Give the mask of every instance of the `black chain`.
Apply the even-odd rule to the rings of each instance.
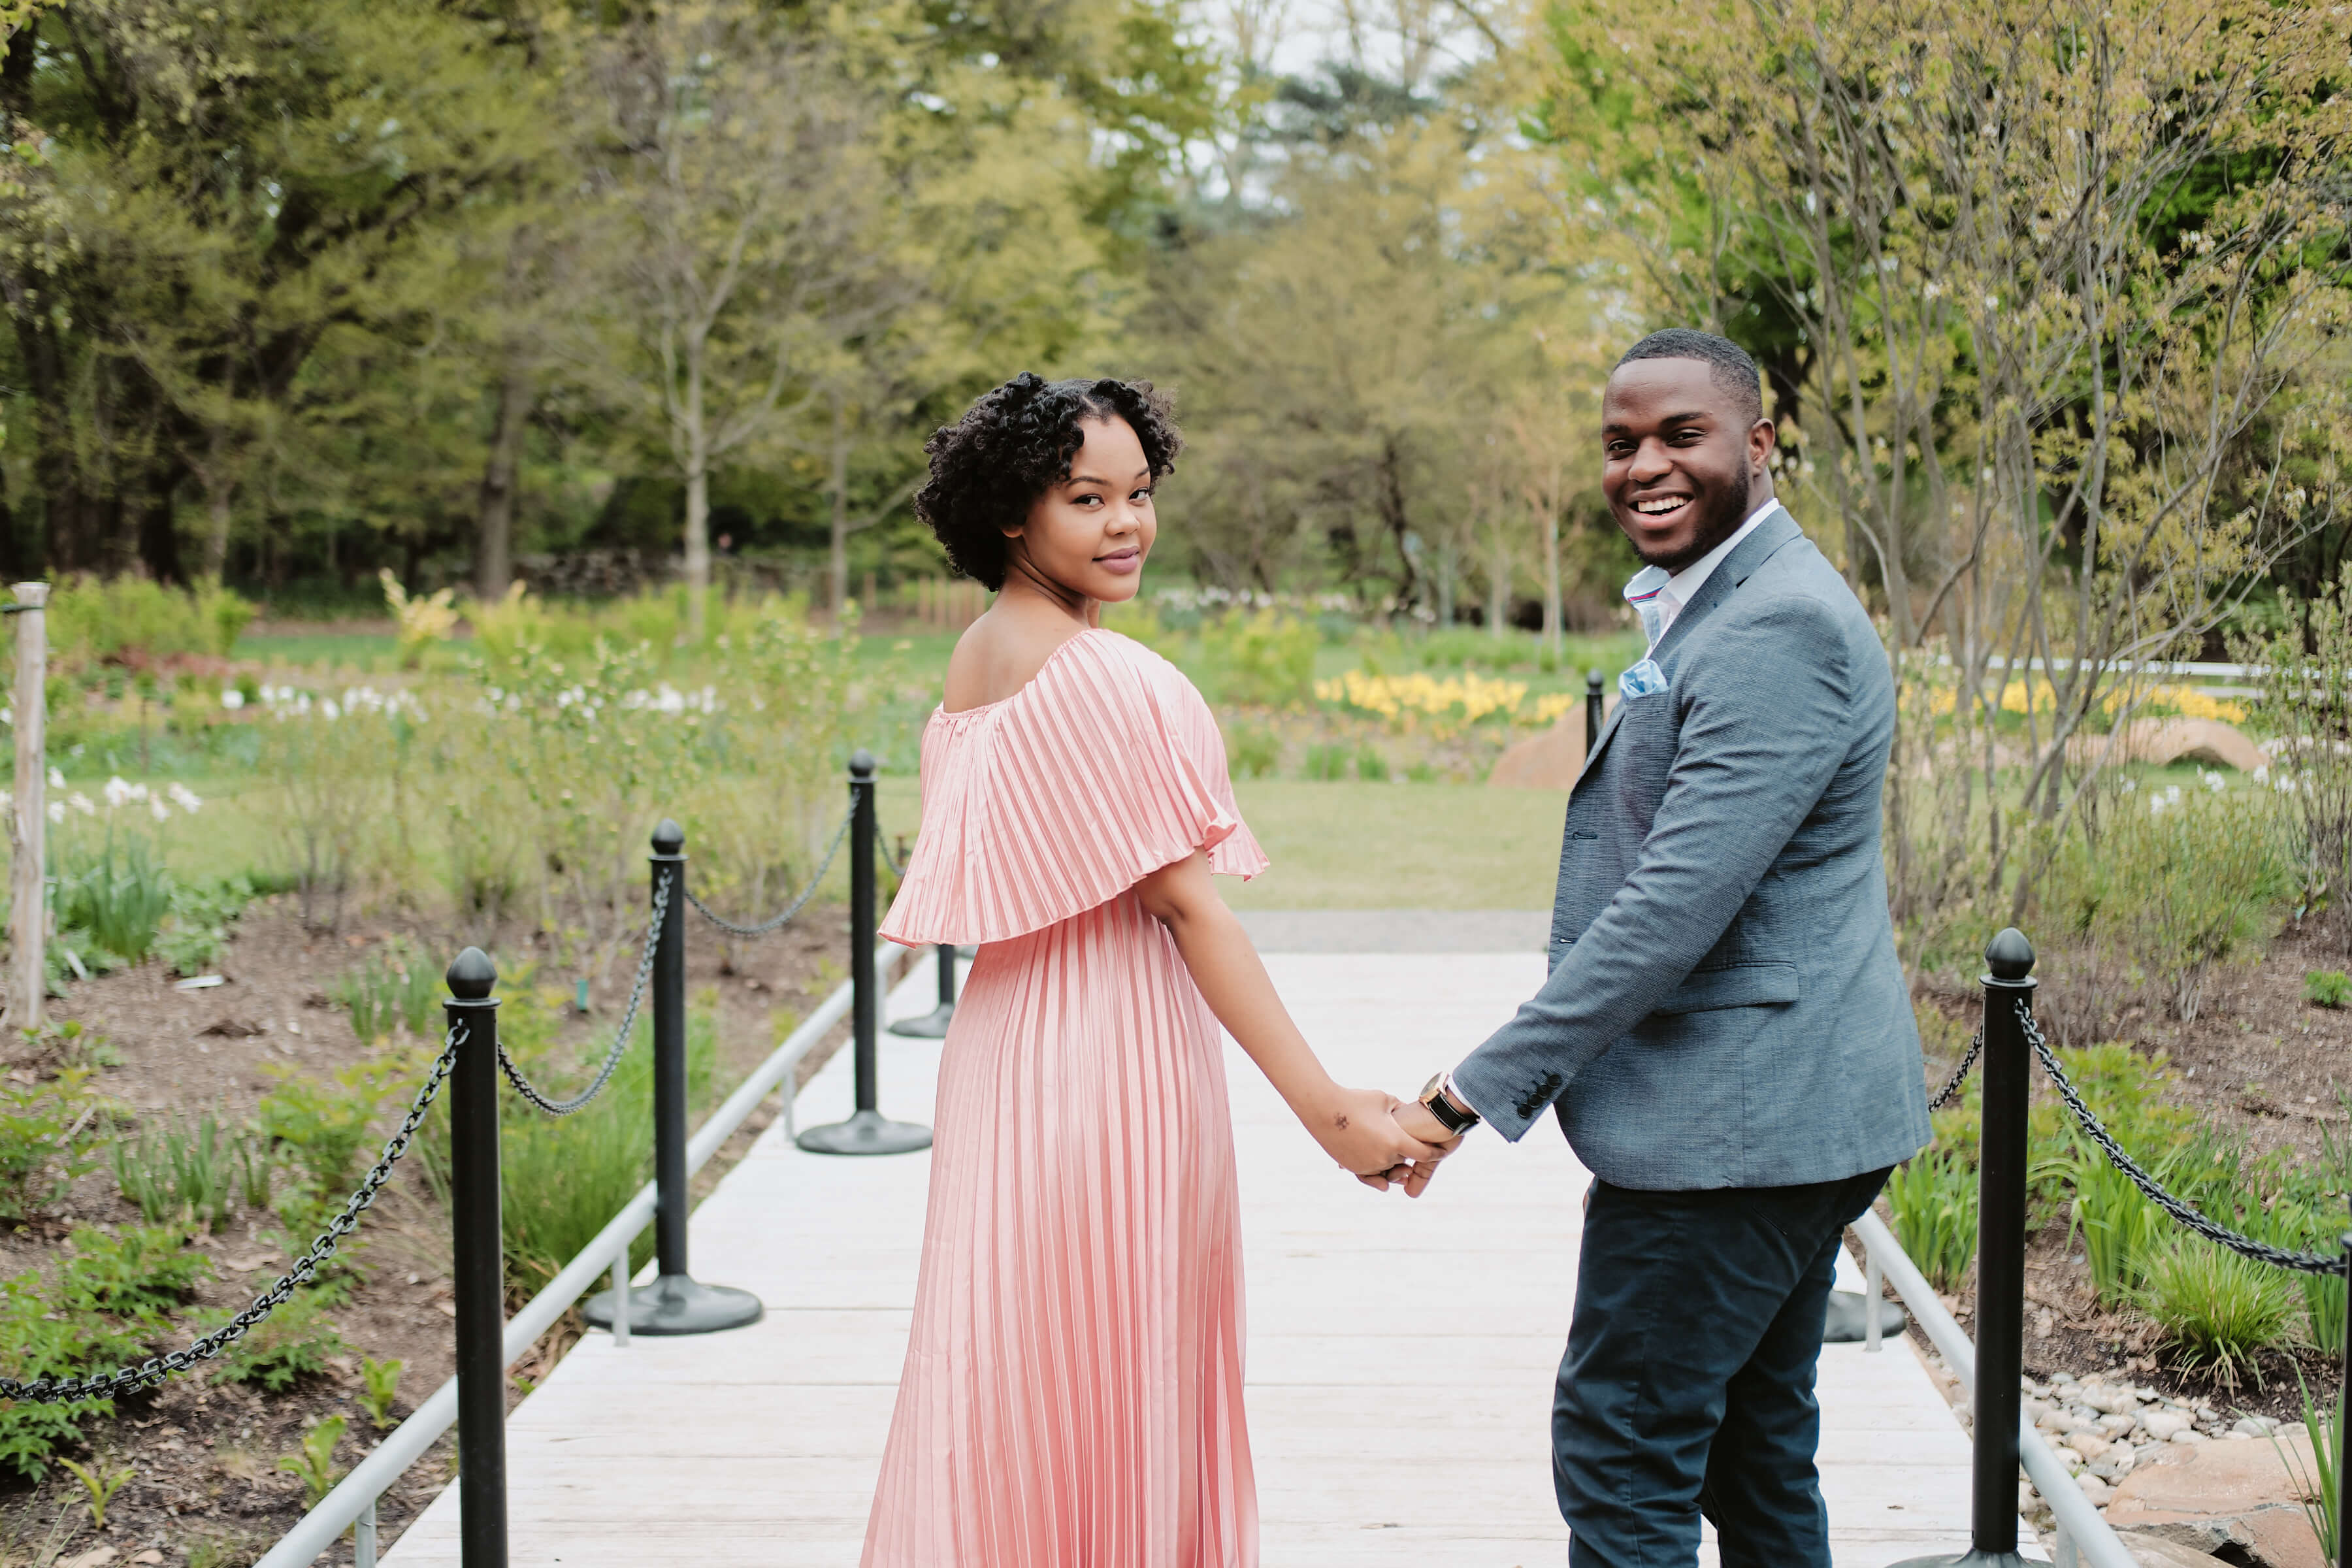
[[[2204,1238],[2248,1258],[2284,1269],[2312,1274],[2345,1274],[2345,1256],[2289,1251],[2246,1237],[2213,1222],[2161,1186],[2133,1160],[2088,1108],[2063,1070],[2023,998],[2015,1000],[2023,1034],[2083,1131],[2146,1196],[2177,1222]]]
[[[686,896],[690,905],[711,923],[732,935],[749,937],[762,935],[780,928],[794,918],[813,897],[822,884],[848,833],[855,816],[854,806],[844,819],[815,873],[803,891],[782,912],[764,921],[751,925],[738,924],[716,914],[696,896],[689,887]]]
[[[891,855],[887,837],[877,819],[876,826],[876,837],[877,851],[886,867],[898,878],[903,880],[907,871],[907,865],[894,858]]]
[[[1943,1089],[1928,1103],[1927,1108],[1931,1112],[1940,1109],[1953,1099],[1979,1057],[1984,1042],[1984,1030],[1980,1027],[1972,1040],[1962,1060]]]
[[[23,1381],[0,1378],[0,1398],[43,1404],[113,1398],[159,1384],[169,1377],[221,1354],[315,1278],[318,1270],[358,1227],[360,1215],[370,1208],[397,1162],[406,1152],[436,1095],[454,1067],[458,1050],[468,1036],[461,1026],[454,1026],[402,1122],[341,1210],[280,1278],[226,1323],[179,1351],[110,1372],[75,1378],[44,1377]]]
[[[530,1082],[509,1055],[503,1038],[497,1043],[499,1066],[516,1091],[533,1106],[548,1114],[560,1117],[576,1113],[598,1097],[606,1086],[625,1052],[646,986],[666,919],[673,880],[683,873],[674,870],[657,881],[653,898],[651,918],[632,990],[614,1042],[592,1084],[579,1095],[568,1100],[554,1100]]]

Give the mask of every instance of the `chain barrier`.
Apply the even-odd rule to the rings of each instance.
[[[567,1100],[553,1100],[530,1081],[509,1054],[502,1037],[498,1043],[498,1065],[515,1090],[526,1100],[543,1112],[559,1118],[573,1114],[595,1100],[607,1085],[626,1050],[654,963],[659,938],[665,924],[674,875],[656,879],[649,925],[632,989],[614,1042],[592,1083],[580,1094]]]
[[[907,871],[907,863],[903,863],[892,857],[887,837],[877,819],[876,826],[876,837],[877,852],[884,864],[891,872],[894,877],[903,880]],[[912,859],[909,854],[908,862]]]
[[[1980,1027],[1976,1034],[1961,1061],[1942,1089],[1929,1100],[1927,1108],[1930,1112],[1939,1110],[1955,1098],[1980,1055],[1985,1038],[1984,1030]]]
[[[2130,1157],[2088,1107],[2065,1073],[2022,997],[2015,1000],[2024,1037],[2083,1132],[2143,1194],[2180,1225],[2206,1239],[2250,1259],[2286,1270],[2305,1273],[2344,1275],[2347,1267],[2344,1256],[2291,1251],[2252,1239],[2216,1223],[2164,1188]]]
[[[0,1398],[32,1403],[66,1403],[110,1398],[152,1387],[202,1362],[215,1358],[309,1284],[343,1240],[350,1237],[414,1139],[467,1036],[462,1027],[453,1027],[401,1124],[343,1207],[279,1279],[224,1325],[181,1350],[110,1372],[73,1378],[43,1377],[22,1381],[0,1378]]]
[[[817,892],[847,836],[855,817],[855,807],[845,816],[820,865],[803,892],[780,913],[757,924],[738,924],[716,914],[688,888],[686,892],[688,903],[710,923],[737,937],[755,937],[771,932],[791,921]]]

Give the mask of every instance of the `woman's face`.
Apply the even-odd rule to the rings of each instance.
[[[1072,458],[1069,477],[1052,485],[1033,501],[1024,524],[1008,531],[1016,557],[1024,557],[1037,573],[1066,589],[1101,602],[1123,602],[1135,596],[1140,586],[1140,571],[1157,536],[1151,472],[1139,438],[1125,419],[1115,416],[1081,422],[1084,443]]]

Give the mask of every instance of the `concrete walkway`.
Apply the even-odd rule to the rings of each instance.
[[[1265,1568],[1554,1568],[1567,1557],[1548,1471],[1549,1394],[1573,1297],[1582,1172],[1557,1133],[1539,1130],[1514,1149],[1483,1134],[1417,1203],[1369,1193],[1335,1173],[1248,1061],[1228,1047],[1244,1196],[1251,1425],[1258,1468]],[[770,1311],[751,1330],[690,1340],[583,1341],[509,1424],[512,1563],[583,1568],[856,1567],[914,1295],[929,1156],[845,1161],[801,1154],[779,1124],[696,1212],[692,1254],[698,1277],[758,1291]],[[1969,1448],[1905,1342],[1876,1353],[1830,1346],[1822,1363],[1823,1468],[1839,1568],[1866,1568],[1965,1546]],[[1542,979],[1539,952],[1323,952],[1269,955],[1276,984],[1341,1079],[1404,1091],[1483,1036]],[[882,1102],[887,1113],[927,1118],[939,1047],[885,1037]],[[396,1568],[457,1563],[455,1489],[442,1495],[385,1559]],[[845,1052],[800,1096],[801,1125],[837,1119],[851,1104]],[[935,979],[919,963],[887,1016],[927,1012]]]

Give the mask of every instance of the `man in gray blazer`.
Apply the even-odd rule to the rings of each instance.
[[[1516,1142],[1549,1106],[1593,1175],[1580,1247],[1577,1301],[1554,1400],[1554,1479],[1576,1568],[1645,1568],[1696,1562],[1702,1512],[1717,1525],[1725,1568],[1829,1568],[1826,1519],[1816,1474],[1815,1370],[1840,1234],[1929,1134],[1918,1039],[1889,921],[1881,850],[1881,787],[1896,714],[1890,669],[1867,613],[1773,496],[1774,424],[1763,417],[1755,363],[1728,340],[1679,329],[1645,337],[1614,368],[1602,400],[1603,490],[1645,568],[1625,589],[1650,637],[1569,798],[1546,984],[1517,1015],[1399,1115],[1408,1132],[1437,1142],[1485,1121]]]

